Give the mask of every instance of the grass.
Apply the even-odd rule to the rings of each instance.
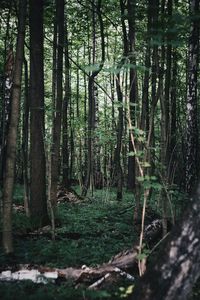
[[[115,201],[115,195],[114,191],[97,191],[89,201],[76,204],[63,203],[59,205],[58,214],[58,218],[61,225],[56,231],[58,239],[53,241],[47,237],[39,237],[36,239],[20,238],[16,238],[14,242],[15,252],[14,263],[24,263],[39,264],[54,267],[58,267],[63,268],[72,266],[80,268],[83,264],[89,266],[96,266],[109,260],[112,256],[125,249],[131,247],[138,233],[134,231],[133,222],[133,195],[129,193],[125,194],[123,201],[119,202]],[[82,288],[75,290],[72,284],[68,283],[64,283],[60,286],[51,284],[45,285],[36,285],[30,282],[23,282],[19,283],[0,283],[0,300],[31,299],[35,299],[39,300],[44,299],[111,299],[120,299],[121,295],[125,293],[123,289],[113,288],[119,292],[117,296],[116,292],[98,291],[89,291]],[[26,217],[20,214],[15,214],[14,219],[13,231],[24,231],[31,226]],[[14,203],[21,204],[23,200],[23,195],[22,188],[18,186],[15,190]],[[9,262],[3,253],[2,248],[0,248],[0,265]]]

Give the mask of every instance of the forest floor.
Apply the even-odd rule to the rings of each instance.
[[[124,198],[120,203],[116,201],[116,195],[114,191],[102,190],[98,190],[94,196],[78,203],[74,202],[61,202],[58,207],[58,217],[59,225],[56,229],[56,241],[51,240],[51,233],[32,236],[26,234],[30,229],[29,221],[24,214],[18,211],[14,212],[14,243],[15,253],[14,257],[6,257],[0,246],[0,266],[4,266],[12,264],[23,264],[40,265],[52,268],[58,268],[75,267],[80,268],[84,265],[91,267],[95,267],[109,261],[111,257],[117,254],[124,249],[131,248],[138,235],[138,231],[135,230],[133,224],[133,194],[125,193]],[[68,299],[72,300],[87,299],[116,299],[127,298],[131,285],[130,281],[123,280],[120,285],[113,286],[107,290],[89,290],[83,286],[75,287],[73,282],[61,282],[57,284],[50,283],[46,284],[35,284],[31,281],[15,282],[0,282],[0,299],[3,300],[36,300]],[[14,203],[16,206],[23,204],[23,193],[22,189],[19,185],[15,192]]]
[[[106,263],[115,255],[126,249],[131,249],[138,238],[139,234],[140,226],[136,226],[133,221],[134,205],[134,198],[132,193],[125,192],[122,202],[116,202],[116,194],[114,190],[100,190],[95,192],[94,196],[80,201],[73,199],[70,201],[65,201],[65,197],[60,197],[60,202],[58,206],[58,225],[56,228],[56,241],[51,240],[51,231],[44,232],[37,234],[29,234],[33,232],[28,219],[20,208],[23,203],[23,187],[17,186],[15,191],[13,224],[14,234],[14,256],[8,257],[3,254],[3,250],[0,244],[0,271],[6,270],[6,266],[14,266],[19,264],[63,269],[68,267],[79,268],[85,266],[94,268]],[[0,300],[72,300],[129,299],[135,283],[123,278],[115,283],[109,284],[103,288],[95,290],[89,289],[85,285],[74,283],[74,281],[60,281],[45,284],[41,283],[35,283],[29,280],[9,282],[4,281],[0,281]],[[192,300],[196,300],[200,299],[200,289],[198,284],[194,291]]]

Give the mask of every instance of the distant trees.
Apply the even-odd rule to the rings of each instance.
[[[25,202],[34,224],[40,226],[48,222],[47,195],[47,186],[50,193],[51,204],[56,208],[57,198],[57,191],[60,184],[68,187],[74,181],[79,184],[83,195],[93,192],[96,187],[116,188],[116,198],[121,201],[124,189],[130,189],[140,209],[144,189],[149,189],[149,196],[156,207],[163,210],[163,226],[179,204],[179,191],[186,191],[190,193],[198,173],[198,112],[197,81],[199,46],[199,32],[196,14],[198,10],[198,1],[191,1],[190,8],[182,1],[165,1],[155,0],[143,2],[118,0],[108,1],[95,0],[57,1],[49,1],[29,0],[29,13],[30,37],[25,40],[24,69],[22,84],[21,104],[19,108],[19,129],[16,141],[17,159],[14,170],[14,183],[25,183]],[[7,129],[11,123],[10,100],[15,87],[12,83],[14,66],[15,35],[16,31],[15,25],[19,9],[15,10],[10,2],[2,1],[0,7],[2,14],[0,37],[4,43],[0,45],[0,79],[1,83],[0,122],[0,174],[5,173],[5,151],[9,137]],[[137,170],[142,167],[142,177]],[[188,49],[187,35],[190,36]],[[2,174],[0,180],[2,186]]]

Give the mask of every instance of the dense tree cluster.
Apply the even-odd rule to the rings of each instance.
[[[80,185],[82,196],[93,193],[94,189],[115,187],[117,200],[123,200],[123,188],[131,191],[136,202],[135,217],[137,217],[143,202],[143,217],[147,203],[154,201],[154,205],[162,212],[163,224],[163,236],[167,231],[167,222],[170,217],[174,223],[177,212],[180,213],[180,193],[191,193],[198,180],[199,166],[198,147],[199,141],[198,92],[199,28],[199,1],[155,0],[138,1],[130,0],[67,0],[24,0],[14,1],[10,0],[0,2],[1,19],[0,24],[0,164],[0,180],[2,191],[3,246],[7,253],[13,252],[12,237],[12,199],[14,183],[24,184],[24,203],[27,214],[36,228],[50,222],[54,228],[55,224],[58,186],[69,188],[74,181]],[[143,238],[141,233],[140,247]]]

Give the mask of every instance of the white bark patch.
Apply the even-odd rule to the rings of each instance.
[[[193,107],[192,107],[191,103],[187,103],[187,110],[190,112],[191,111]]]
[[[32,270],[23,269],[16,272],[6,271],[2,271],[4,272],[0,273],[0,281],[5,281],[24,280],[30,280],[36,283],[43,283],[45,284],[49,282],[49,281],[53,281],[58,278],[58,273],[56,272],[46,272],[42,274],[37,270],[34,269]]]
[[[172,246],[170,250],[169,256],[171,260],[172,260],[177,257],[178,249],[176,246]]]

